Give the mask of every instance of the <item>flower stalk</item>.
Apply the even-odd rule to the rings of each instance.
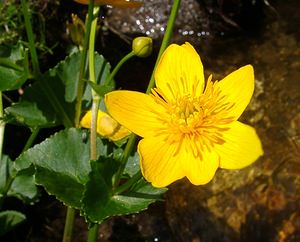
[[[79,71],[79,76],[77,94],[75,110],[75,115],[74,124],[77,129],[80,125],[80,117],[82,109],[82,101],[85,83],[84,85],[84,77],[86,64],[88,48],[89,44],[89,38],[91,27],[91,23],[92,25],[93,18],[94,0],[90,0],[89,3],[88,8],[87,21],[86,19],[85,30],[86,30],[84,39],[83,48],[81,53],[81,57]]]
[[[94,16],[93,17],[94,5],[94,0],[90,0],[89,3],[88,8],[87,21],[86,19],[85,30],[86,30],[84,40],[83,46],[81,54],[80,64],[79,71],[79,78],[78,82],[77,95],[75,107],[75,114],[74,125],[77,129],[80,125],[80,117],[82,109],[82,100],[84,89],[84,78],[86,63],[89,44],[89,41],[92,23]],[[63,242],[70,242],[72,241],[72,237],[75,215],[75,209],[68,206],[66,220],[64,231]]]
[[[134,53],[132,50],[131,52],[124,56],[118,63],[114,68],[110,75],[109,76],[106,82],[105,83],[105,84],[109,84],[113,79],[118,72],[119,70],[123,65],[123,64],[136,55]]]
[[[29,47],[31,56],[33,71],[33,73],[35,77],[40,75],[40,70],[38,57],[35,45],[34,36],[32,28],[31,19],[29,11],[29,8],[27,0],[21,0],[22,11],[24,18],[26,31],[29,44]]]
[[[98,16],[100,7],[96,6],[98,7],[94,7],[93,14],[94,17],[91,24],[91,28],[89,42],[89,77],[90,81],[96,84],[95,67],[95,41],[97,25]],[[96,160],[97,158],[97,146],[96,142],[97,134],[97,119],[100,100],[100,98],[98,94],[93,90],[92,91],[92,110],[91,131],[91,138],[90,136],[91,145],[90,149],[91,153],[90,159],[92,160]]]
[[[100,101],[100,97],[92,88],[92,114],[91,125],[90,148],[90,159],[93,160],[97,160],[98,155],[97,154],[97,125],[98,113]],[[100,8],[99,6],[95,7],[94,6],[93,15],[93,19],[91,25],[91,29],[89,39],[89,77],[90,81],[96,84],[95,67],[95,42],[97,26],[98,16]],[[88,236],[88,242],[96,242],[99,228],[99,224],[94,224],[90,229],[89,227]]]

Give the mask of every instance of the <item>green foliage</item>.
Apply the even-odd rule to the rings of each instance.
[[[140,160],[139,156],[137,152],[135,152],[134,155],[129,157],[124,170],[124,174],[126,174],[130,176],[132,176],[137,173],[140,169],[140,163],[139,165]]]
[[[13,180],[9,190],[8,191],[7,195],[9,196],[13,196],[21,200],[26,203],[31,204],[37,202],[39,195],[39,191],[35,183],[35,181],[34,170],[32,166],[31,168],[18,172],[16,176]]]
[[[2,46],[0,48],[0,91],[4,91],[13,90],[20,88],[29,77],[28,56],[27,49],[26,51],[20,43],[10,48]]]
[[[48,72],[41,76],[42,81],[38,81],[25,89],[24,94],[21,98],[20,101],[5,109],[6,115],[5,120],[9,123],[25,125],[32,128],[39,127],[51,127],[63,124],[68,128],[74,119],[74,117],[76,92],[78,84],[80,57],[81,57],[80,52],[75,52],[62,61]],[[110,67],[109,63],[100,55],[96,53],[96,76],[99,83],[103,83],[108,78]],[[84,99],[87,103],[91,103],[91,92],[89,87],[87,87],[84,95]],[[113,84],[109,84],[109,90],[113,89]]]
[[[64,98],[65,92],[65,87],[57,77],[52,77],[47,74],[42,76],[44,82],[36,82],[31,86],[27,87],[24,92],[24,94],[21,98],[20,101],[5,109],[6,115],[6,120],[11,123],[17,123],[31,127],[49,127],[61,124],[67,119],[69,120],[73,120],[74,112],[74,104],[67,103]]]
[[[39,193],[37,188],[35,184],[34,175],[34,171],[31,167],[26,167],[26,169],[19,170],[19,172],[15,169],[14,164],[7,156],[3,156],[3,157],[0,163],[0,200],[5,198],[5,196],[13,196],[18,198],[26,203],[32,203],[36,201],[38,197]]]
[[[81,207],[80,202],[84,189],[84,185],[87,181],[90,170],[89,157],[90,146],[89,141],[86,142],[82,140],[82,130],[71,128],[60,132],[49,138],[25,152],[15,161],[18,168],[29,167],[32,163],[35,167],[36,171],[36,182],[41,185],[43,185],[49,194],[53,194],[60,200],[69,206],[77,208]],[[106,148],[100,139],[98,139],[98,150],[102,153],[106,154]]]
[[[92,161],[91,164],[92,170],[89,176],[89,181],[87,182],[84,197],[82,201],[84,214],[90,222],[96,223],[100,223],[105,219],[112,216],[129,214],[138,212],[146,209],[148,205],[160,199],[162,194],[167,190],[165,189],[157,189],[153,187],[144,180],[142,179],[127,191],[122,194],[114,194],[111,177],[112,177],[112,173],[117,171],[115,162],[111,159],[100,157],[99,161]]]
[[[36,183],[43,186],[49,194],[55,195],[61,201],[67,205],[82,210],[82,215],[85,215],[87,220],[94,223],[100,223],[107,217],[138,212],[147,208],[149,204],[161,199],[161,195],[167,190],[163,189],[156,189],[142,179],[121,194],[115,194],[113,186],[115,173],[117,172],[120,166],[118,159],[120,156],[120,149],[104,144],[100,138],[97,139],[97,150],[101,155],[97,161],[90,161],[90,142],[82,139],[85,133],[79,129],[70,128],[60,132],[49,138],[25,152],[15,162],[15,167],[19,170],[30,168],[32,163],[36,171],[35,175]]]
[[[19,13],[20,9],[19,5],[15,4],[15,1],[11,0],[9,1],[0,1],[0,44],[4,44],[11,43],[17,40],[20,31],[23,27],[23,25],[19,19]]]
[[[15,211],[2,211],[4,212],[0,212],[0,236],[4,235],[5,234],[21,223],[26,219],[25,215],[19,212]]]

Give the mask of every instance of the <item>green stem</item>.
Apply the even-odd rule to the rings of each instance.
[[[11,68],[18,71],[23,71],[23,68],[13,62],[6,58],[1,58],[0,56],[0,65],[3,66]]]
[[[31,19],[29,11],[29,8],[27,0],[21,0],[22,11],[23,13],[25,24],[29,46],[32,62],[33,72],[36,77],[39,73],[40,75],[40,70],[38,58],[36,49],[35,45],[34,36],[31,23]]]
[[[93,227],[92,226],[89,230],[88,238],[87,242],[96,242],[98,237],[99,225],[100,224],[94,224]]]
[[[153,72],[152,73],[151,78],[149,82],[148,87],[146,91],[147,94],[151,92],[151,90],[155,85],[154,74],[157,66],[159,62],[161,56],[168,45],[169,43],[170,37],[171,37],[174,25],[178,12],[180,6],[181,0],[174,0],[170,15],[168,21],[166,31],[163,38],[162,42],[158,55],[154,68]]]
[[[82,100],[84,89],[84,78],[86,62],[87,56],[90,31],[93,18],[94,0],[90,0],[89,3],[88,9],[87,20],[85,26],[85,31],[86,29],[83,47],[82,51],[81,56],[79,71],[79,75],[77,93],[76,103],[75,110],[75,117],[74,121],[75,127],[79,127],[80,125],[80,120]],[[75,211],[72,207],[68,207],[65,226],[64,231],[63,242],[71,242],[72,238],[73,227],[74,225]]]
[[[63,242],[71,242],[72,240],[73,227],[75,216],[75,212],[76,212],[74,208],[68,207],[67,210],[66,221],[64,229]]]
[[[90,35],[89,40],[89,51],[88,55],[89,59],[89,77],[90,81],[96,84],[95,67],[95,43],[97,24],[98,19],[97,17],[99,13],[99,7],[94,7],[93,13],[94,19],[92,20],[91,27]],[[93,97],[95,96],[93,95],[98,95],[92,89]]]
[[[91,24],[91,28],[89,42],[89,77],[90,81],[96,84],[95,67],[95,40],[96,36],[97,22],[98,18],[97,18],[99,11],[99,7],[95,7],[93,12],[94,16],[94,18]],[[99,107],[100,99],[99,95],[93,90],[92,91],[92,98],[93,100],[92,105],[92,109],[91,130],[91,138],[90,136],[91,144],[91,156],[91,160],[97,160],[97,146],[96,142],[97,134],[97,119]]]
[[[34,78],[40,81],[42,85],[42,89],[44,93],[47,97],[52,106],[57,112],[57,113],[61,114],[62,120],[65,127],[71,127],[72,123],[65,111],[63,107],[61,105],[53,91],[48,84],[46,80],[44,80],[40,71],[39,63],[37,55],[37,53],[34,41],[34,36],[31,23],[31,19],[29,11],[29,8],[27,0],[21,0],[22,10],[24,17],[26,30],[28,39],[30,52],[32,61],[33,72]]]
[[[138,171],[137,173],[133,175],[130,179],[116,189],[115,188],[114,193],[115,195],[120,194],[125,191],[127,190],[138,181],[142,178],[142,174],[141,171]]]
[[[105,84],[107,84],[111,82],[111,81],[115,76],[124,63],[130,59],[135,56],[134,52],[132,51],[129,53],[120,60],[111,73]]]
[[[85,34],[83,47],[82,51],[81,56],[79,71],[79,78],[78,83],[77,94],[75,110],[75,117],[74,124],[75,122],[75,127],[79,127],[80,125],[80,119],[82,107],[82,100],[84,89],[84,78],[86,63],[88,49],[89,37],[93,18],[94,0],[90,0],[88,8],[87,21],[86,19],[85,30]]]
[[[98,94],[93,90],[92,91],[92,100],[93,98],[92,107],[91,129],[90,144],[90,159],[93,160],[97,160],[98,155],[97,154],[97,120],[100,101],[100,98]],[[90,81],[96,84],[95,67],[95,42],[98,16],[100,7],[95,7],[93,12],[94,18],[91,24],[91,28],[89,40],[89,77]],[[99,224],[95,224],[89,229],[88,234],[88,242],[96,242],[99,228]]]
[[[24,147],[22,151],[22,153],[31,147],[33,142],[38,134],[40,130],[40,128],[34,128],[31,134]]]
[[[4,115],[3,110],[2,96],[2,92],[0,90],[0,163],[2,159],[2,154],[3,144],[4,138],[5,124],[2,119]]]
[[[115,178],[114,187],[117,188],[119,184],[121,178],[126,165],[128,159],[130,155],[133,150],[134,146],[136,142],[136,135],[132,134],[129,139],[125,147],[121,160],[121,164],[119,169],[115,176]]]

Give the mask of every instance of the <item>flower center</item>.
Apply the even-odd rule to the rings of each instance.
[[[173,126],[173,128],[177,129],[184,133],[191,133],[195,132],[197,127],[198,127],[203,123],[204,113],[199,98],[194,98],[187,94],[187,95],[184,96],[177,99],[174,103],[170,105],[171,122],[171,126]]]
[[[188,94],[176,99],[173,103],[170,104],[170,112],[171,116],[170,127],[172,127],[173,131],[181,132],[183,134],[201,135],[208,130],[214,130],[218,127],[232,122],[234,118],[230,116],[229,110],[233,107],[234,103],[226,102],[226,96],[223,96],[217,82],[213,83],[209,81],[205,90],[199,97],[193,97]]]
[[[166,108],[169,118],[165,118],[165,122],[167,123],[168,131],[168,142],[178,142],[181,144],[184,140],[188,140],[190,146],[195,156],[199,156],[204,146],[209,150],[216,144],[222,144],[224,141],[222,132],[228,130],[228,126],[225,125],[234,121],[234,117],[230,115],[230,111],[234,104],[235,103],[228,102],[226,96],[223,95],[217,81],[213,83],[213,82],[209,80],[204,92],[199,96],[194,96],[190,94],[182,95],[171,101],[164,98],[163,93],[159,92],[157,89],[152,93],[156,100]]]

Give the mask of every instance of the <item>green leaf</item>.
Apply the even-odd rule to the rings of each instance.
[[[4,194],[7,186],[7,181],[10,179],[12,171],[13,171],[12,161],[10,160],[8,156],[4,155],[2,158],[2,160],[0,162],[0,194]]]
[[[11,48],[6,47],[6,48],[2,46],[0,50],[1,54],[0,61],[0,91],[4,91],[13,90],[20,88],[29,77],[28,56],[27,50],[25,50],[21,44],[16,45]]]
[[[26,203],[32,204],[33,203],[37,202],[38,196],[39,196],[39,192],[37,187],[35,183],[35,177],[34,175],[35,171],[32,166],[28,169],[23,170],[20,172],[18,172],[12,183],[8,192],[8,196],[12,196],[16,197]]]
[[[98,85],[90,81],[88,81],[88,83],[99,96],[102,97],[107,93],[112,91],[114,88],[114,86],[110,85]]]
[[[4,199],[5,196],[13,196],[18,198],[26,203],[35,203],[39,194],[38,190],[35,184],[34,171],[33,167],[17,172],[13,165],[14,163],[7,156],[3,156],[2,160],[0,164],[0,193]]]
[[[124,174],[127,174],[132,177],[135,174],[140,170],[140,159],[137,151],[136,153],[135,151],[134,155],[129,157],[124,170]]]
[[[33,85],[26,88],[24,94],[19,102],[5,109],[6,116],[5,117],[5,121],[10,123],[17,124],[15,123],[25,125],[31,127],[50,127],[62,124],[66,118],[73,121],[74,113],[74,104],[68,103],[64,100],[65,89],[63,84],[58,77],[50,77],[47,73],[42,77],[47,84],[53,94],[56,100],[49,100],[49,93],[42,82],[38,81],[33,84]],[[61,110],[57,108],[59,104]]]
[[[14,104],[10,107],[6,108],[6,114],[5,121],[9,123],[25,125],[31,127],[48,127],[63,124],[68,128],[74,119],[75,101],[77,94],[77,92],[80,60],[81,52],[75,52],[62,61],[42,76],[43,82],[40,80],[36,81],[33,85],[25,89],[25,92],[20,101]],[[95,56],[95,69],[96,77],[99,83],[104,83],[109,74],[110,66],[103,56],[96,53]],[[91,88],[87,85],[83,99],[86,103],[83,105],[88,106],[91,100]],[[109,86],[110,91],[114,86],[113,81]],[[45,83],[47,83],[48,89],[46,88]]]
[[[31,127],[51,126],[55,124],[56,121],[53,113],[49,112],[45,114],[39,109],[36,102],[30,102],[26,100],[25,100],[6,108],[5,111],[6,112],[6,116],[4,120],[9,123],[22,124]],[[48,118],[47,116],[48,113]]]
[[[71,128],[58,133],[23,153],[15,162],[18,169],[30,166],[30,164],[34,164],[36,171],[36,183],[42,185],[48,193],[56,196],[59,200],[72,207],[78,208],[82,207],[80,203],[84,189],[84,185],[87,181],[90,170],[90,166],[89,162],[90,158],[90,146],[89,142],[82,139],[83,132],[79,129]],[[100,138],[97,138],[97,150],[102,154],[106,155],[107,151]]]
[[[92,161],[91,166],[92,170],[89,176],[89,180],[86,184],[86,189],[82,201],[83,205],[82,209],[88,221],[95,223],[100,223],[105,219],[112,216],[129,214],[138,212],[147,209],[148,205],[158,200],[161,200],[161,196],[167,189],[157,189],[151,186],[152,185],[143,180],[136,183],[130,190],[123,194],[113,194],[111,183],[111,174],[114,173],[112,166],[112,160],[102,158],[98,161]]]
[[[15,211],[2,211],[4,212],[0,212],[0,236],[4,235],[5,234],[21,223],[26,219],[25,215],[19,212]]]
[[[58,63],[53,69],[49,70],[50,76],[58,76],[64,84],[66,89],[65,90],[65,100],[68,102],[72,102],[76,99],[77,95],[77,90],[79,75],[80,66],[81,52],[78,51],[71,54],[64,60]],[[110,64],[106,61],[102,55],[95,53],[95,72],[97,83],[103,84],[106,80],[110,72]],[[87,86],[84,93],[83,100],[90,102],[91,100],[91,87]],[[114,87],[114,84],[110,84],[109,87]]]
[[[62,61],[57,64],[54,68],[49,70],[50,75],[53,76],[58,76],[64,84],[66,89],[65,94],[65,100],[68,102],[72,102],[76,99],[79,74],[80,65],[81,53],[79,52],[75,52],[68,56]]]

